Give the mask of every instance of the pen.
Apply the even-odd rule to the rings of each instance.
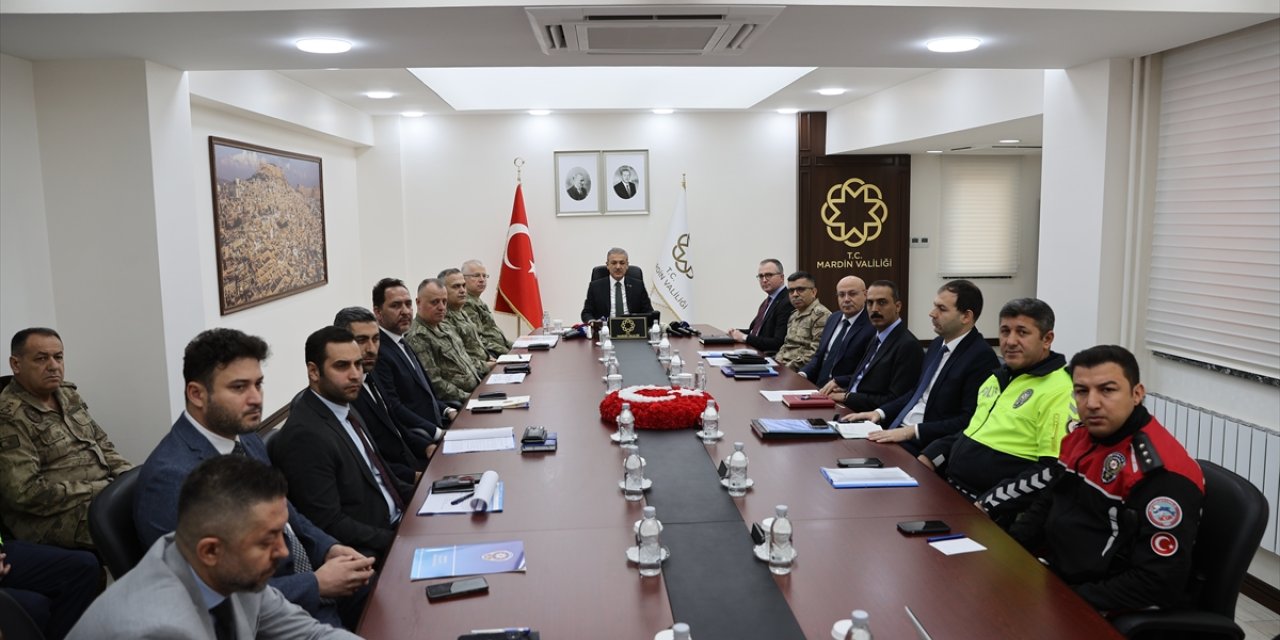
[[[489,629],[471,630],[471,633],[514,633],[527,634],[531,631],[531,627],[516,627],[514,628],[503,628]]]
[[[944,541],[948,540],[965,538],[967,536],[962,533],[955,533],[957,534],[944,535],[931,537],[927,538],[927,542],[931,543],[940,541]]]
[[[475,495],[474,491],[469,493],[451,501],[450,504],[455,506],[460,504],[466,500],[473,497]]]

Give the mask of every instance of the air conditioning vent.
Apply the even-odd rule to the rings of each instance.
[[[526,9],[540,47],[547,55],[643,55],[662,54],[685,55],[736,55],[747,49],[782,10],[782,6],[700,6],[692,7],[670,6],[620,6],[616,7],[535,7]]]

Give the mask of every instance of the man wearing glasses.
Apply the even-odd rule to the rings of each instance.
[[[480,297],[487,287],[489,276],[481,261],[472,259],[463,263],[461,270],[466,282],[467,297],[462,310],[476,328],[485,349],[494,357],[507,353],[511,347],[511,342],[497,325],[490,309]]]
[[[816,351],[827,320],[831,313],[817,298],[815,281],[812,275],[804,271],[798,271],[787,277],[787,289],[790,301],[794,309],[788,322],[788,328],[783,345],[774,358],[779,362],[795,371],[805,366]]]
[[[756,277],[761,288],[767,295],[760,305],[756,315],[746,330],[733,329],[728,333],[736,342],[743,342],[762,352],[770,353],[778,351],[785,342],[790,317],[794,310],[784,285],[783,267],[780,261],[773,258],[760,261]]]

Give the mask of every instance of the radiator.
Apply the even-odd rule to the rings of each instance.
[[[1280,503],[1280,434],[1218,413],[1153,393],[1147,393],[1145,403],[1147,408],[1184,446],[1193,458],[1209,460],[1247,479],[1261,491],[1270,504],[1270,516],[1260,546],[1273,553],[1277,553],[1280,517],[1277,507]]]

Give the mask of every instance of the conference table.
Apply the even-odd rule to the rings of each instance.
[[[732,516],[689,517],[690,509],[664,520],[664,507],[699,492],[656,480],[642,502],[627,502],[621,495],[622,449],[608,438],[616,429],[600,420],[599,405],[605,393],[599,347],[589,340],[562,340],[550,351],[532,353],[531,372],[519,385],[482,385],[476,392],[500,391],[532,397],[529,408],[482,414],[463,412],[450,430],[511,426],[518,435],[530,424],[559,433],[557,452],[522,454],[518,450],[435,455],[403,519],[359,625],[358,634],[373,640],[423,639],[452,640],[475,629],[531,627],[545,640],[586,639],[648,640],[675,622],[672,609],[727,623],[692,627],[694,639],[830,639],[832,625],[855,609],[867,610],[875,636],[889,639],[917,637],[903,606],[908,606],[934,638],[1119,638],[1114,629],[1061,581],[937,475],[898,446],[851,439],[761,440],[750,428],[750,420],[763,417],[831,418],[832,409],[791,409],[763,397],[758,391],[811,388],[811,383],[780,366],[780,375],[749,381],[726,377],[710,366],[707,390],[717,401],[724,438],[711,446],[698,443],[692,429],[676,432],[637,431],[650,470],[662,465],[646,442],[687,438],[703,451],[680,463],[695,481],[709,484],[735,441],[745,442],[754,486],[743,498],[730,499]],[[524,543],[527,571],[485,575],[491,588],[487,594],[428,603],[424,587],[448,580],[410,581],[415,549],[514,540]],[[471,515],[415,515],[435,478],[493,469],[505,484],[503,512]],[[750,524],[772,516],[777,504],[788,504],[797,555],[791,574],[777,577],[751,555]],[[876,457],[911,474],[919,487],[833,489],[819,471],[842,457]],[[642,578],[623,552],[635,543],[633,527],[647,501],[656,502],[664,539],[685,541],[664,564],[662,577]],[[897,521],[939,519],[986,547],[985,551],[947,556],[929,546],[924,538],[897,533]],[[779,604],[793,631],[782,633],[752,624],[751,616],[771,615]],[[702,347],[695,338],[671,339],[692,372]],[[722,579],[703,570],[702,564],[730,552],[737,565]],[[738,595],[740,581],[757,585],[750,595]]]

